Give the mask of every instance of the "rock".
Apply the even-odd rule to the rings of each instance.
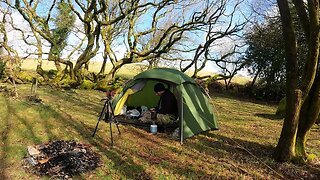
[[[36,156],[40,154],[40,151],[32,146],[29,146],[27,147],[29,155],[32,156]]]

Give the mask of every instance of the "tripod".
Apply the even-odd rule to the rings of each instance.
[[[95,129],[92,135],[93,138],[98,128],[98,126],[101,120],[105,120],[104,121],[109,123],[110,133],[110,143],[112,147],[113,145],[113,136],[112,127],[112,123],[115,123],[118,130],[118,133],[121,134],[118,125],[119,124],[114,118],[113,108],[112,107],[111,100],[108,96],[107,98],[101,100],[105,100],[104,105],[101,112],[100,113]]]

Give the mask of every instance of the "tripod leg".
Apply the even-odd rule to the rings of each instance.
[[[119,136],[121,133],[117,122],[116,126],[118,130]]]
[[[106,101],[101,112],[100,113],[97,124],[96,125],[95,129],[92,136],[93,138],[98,128],[99,123],[101,119],[102,119],[105,114],[106,108],[108,101]]]
[[[111,123],[112,125],[111,121],[109,124],[110,126],[110,139],[111,143],[110,141],[111,146],[113,146],[113,139],[112,128]]]
[[[92,135],[93,138],[97,130],[100,120],[100,118],[97,123],[94,131]]]

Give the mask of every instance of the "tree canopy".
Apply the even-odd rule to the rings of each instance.
[[[201,1],[197,0],[188,1],[176,0],[153,0],[143,1],[139,0],[85,1],[77,0],[73,1],[69,0],[58,1],[54,0],[44,2],[39,0],[29,1],[15,0],[14,2],[2,0],[2,4],[14,12],[18,12],[28,24],[28,28],[20,28],[23,40],[29,47],[26,53],[33,57],[38,56],[38,71],[41,75],[46,76],[41,68],[42,58],[55,62],[58,75],[55,80],[60,80],[67,74],[76,87],[86,78],[84,71],[90,62],[100,56],[104,62],[101,69],[94,79],[98,81],[106,77],[114,77],[117,71],[125,64],[145,62],[151,66],[159,60],[176,63],[181,61],[181,70],[186,71],[193,67],[194,77],[204,67],[207,61],[215,61],[220,68],[229,69],[219,64],[235,63],[237,58],[229,58],[232,54],[236,54],[235,48],[231,47],[230,51],[216,52],[215,47],[219,47],[221,42],[237,37],[244,27],[246,19],[242,18],[240,8],[242,1],[234,1],[226,0],[222,1],[214,0]],[[112,67],[110,72],[105,72],[106,62],[111,62]],[[66,68],[62,69],[60,64],[64,64]]]

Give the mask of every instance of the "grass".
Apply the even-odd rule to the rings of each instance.
[[[141,71],[141,67],[138,65],[132,65],[128,64],[130,65],[124,65],[117,74],[118,75],[122,77],[126,77],[129,78],[137,74]],[[37,61],[32,59],[27,59],[22,62],[21,67],[22,70],[31,71],[36,71],[37,63]],[[97,61],[91,61],[89,65],[89,71],[98,73],[100,70],[102,63],[103,62]],[[47,71],[52,69],[56,69],[53,61],[51,61],[43,60],[42,68]],[[105,72],[108,73],[111,69],[112,65],[111,63],[107,63]],[[61,66],[64,67],[63,63]]]
[[[123,66],[117,74],[119,76],[127,78],[130,78],[137,74],[141,72],[144,68],[138,64],[128,64]],[[21,67],[22,70],[31,71],[36,71],[37,63],[37,61],[33,59],[27,59],[22,62]],[[99,73],[102,63],[101,61],[91,61],[89,65],[89,71]],[[250,77],[239,76],[235,76],[232,81],[234,83],[241,84],[245,84],[249,82],[250,81]],[[43,61],[42,68],[47,71],[52,69],[56,69],[54,63],[55,62],[44,60]],[[201,71],[198,75],[203,76],[209,75],[213,75],[215,73],[205,71]],[[106,73],[110,71],[112,66],[112,64],[111,63],[107,63],[106,68]],[[190,75],[193,73],[191,72],[185,72]],[[63,63],[61,66],[64,67]],[[220,82],[224,83],[223,81]]]
[[[54,140],[75,140],[79,142],[91,144],[95,151],[101,155],[103,166],[93,171],[79,176],[74,179],[282,179],[318,179],[320,175],[320,164],[318,159],[314,160],[313,164],[299,166],[288,163],[277,163],[272,158],[272,154],[280,134],[283,121],[275,116],[276,106],[231,97],[220,94],[212,94],[213,107],[216,112],[220,130],[203,133],[188,139],[182,145],[165,134],[152,135],[144,130],[129,126],[120,125],[121,135],[114,133],[115,144],[112,148],[109,144],[110,139],[108,123],[101,123],[95,137],[91,136],[96,124],[97,117],[102,107],[100,99],[104,97],[104,92],[84,90],[61,91],[47,87],[39,87],[38,92],[39,97],[43,100],[43,104],[36,104],[26,100],[26,96],[29,95],[31,85],[18,85],[20,97],[16,99],[12,99],[0,93],[0,137],[1,141],[0,156],[0,179],[38,179],[40,178],[25,171],[22,166],[22,160],[25,156],[27,146],[45,143]],[[320,126],[315,126],[310,132],[307,144],[308,152],[320,157]],[[48,179],[46,176],[39,179]]]

